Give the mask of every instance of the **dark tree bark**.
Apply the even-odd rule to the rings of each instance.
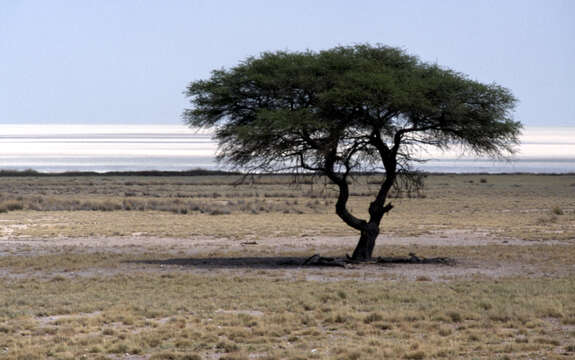
[[[368,222],[363,222],[360,228],[361,234],[358,242],[352,256],[352,260],[363,261],[371,259],[377,238],[380,231],[380,224],[383,216],[393,208],[392,203],[385,204],[389,192],[394,185],[397,174],[397,167],[396,156],[401,140],[401,134],[397,134],[394,139],[395,143],[391,149],[381,140],[379,129],[374,128],[370,142],[378,151],[383,165],[386,171],[386,179],[381,185],[375,200],[370,204],[369,211],[370,217]]]
[[[367,260],[371,259],[375,245],[376,239],[379,234],[379,224],[373,223],[366,223],[364,228],[361,232],[360,238],[353,253],[352,258],[354,260]]]

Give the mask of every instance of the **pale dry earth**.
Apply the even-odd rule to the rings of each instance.
[[[319,254],[339,257],[352,252],[357,236],[323,236],[267,238],[258,240],[221,238],[202,236],[182,238],[171,238],[135,235],[120,237],[83,237],[73,238],[61,237],[51,238],[13,237],[7,236],[0,238],[0,256],[29,256],[79,254],[112,254],[130,256],[129,260],[120,260],[116,263],[73,270],[55,270],[45,271],[0,269],[0,277],[49,277],[61,274],[68,277],[114,275],[128,272],[164,272],[177,271],[202,275],[252,275],[316,281],[338,281],[348,279],[368,281],[384,280],[431,281],[444,281],[475,278],[540,277],[561,277],[575,275],[575,265],[531,264],[512,259],[488,258],[477,259],[469,256],[451,257],[456,263],[452,265],[432,264],[351,264],[347,268],[315,267],[301,266],[310,255]],[[470,248],[491,246],[524,247],[536,245],[573,245],[574,241],[530,241],[507,237],[499,237],[487,231],[455,230],[444,230],[420,236],[401,237],[381,235],[378,240],[377,255],[386,256],[389,249],[400,247],[403,256],[413,253],[418,254],[419,249]]]

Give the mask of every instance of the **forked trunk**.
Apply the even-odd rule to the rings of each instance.
[[[375,244],[376,239],[379,233],[379,225],[374,223],[367,223],[365,228],[361,230],[361,235],[358,243],[353,253],[352,258],[354,260],[363,261],[371,259]]]

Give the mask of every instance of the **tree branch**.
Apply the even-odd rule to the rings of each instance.
[[[325,159],[325,166],[324,173],[333,183],[337,185],[339,189],[339,193],[336,205],[336,213],[346,224],[355,229],[360,231],[365,228],[366,222],[352,215],[348,210],[346,206],[349,198],[349,188],[347,180],[348,171],[341,176],[337,175],[334,169],[334,164],[337,153],[337,149],[333,148],[327,155]]]
[[[391,210],[393,206],[389,203],[385,205],[386,198],[395,181],[396,175],[396,169],[397,161],[396,157],[397,151],[401,142],[401,137],[399,137],[391,150],[385,143],[381,137],[380,129],[374,128],[372,133],[371,144],[376,147],[380,155],[382,163],[386,172],[386,176],[384,181],[381,185],[375,200],[370,204],[369,211],[370,217],[369,222],[379,224],[384,214]]]

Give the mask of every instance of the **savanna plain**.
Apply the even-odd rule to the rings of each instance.
[[[410,193],[395,192],[391,200],[395,207],[384,219],[375,252],[375,257],[449,257],[449,264],[371,262],[340,267],[303,266],[304,261],[314,254],[339,257],[352,252],[359,236],[334,215],[336,190],[320,177],[261,176],[240,180],[238,176],[209,175],[203,176],[0,176],[0,359],[237,359],[575,359],[575,175],[428,175],[422,191]],[[378,174],[353,178],[349,208],[360,217],[364,215],[382,177]]]

